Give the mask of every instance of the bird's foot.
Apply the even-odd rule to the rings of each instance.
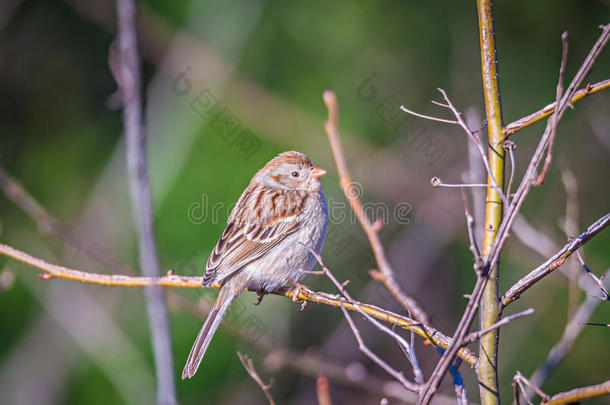
[[[256,293],[258,297],[258,299],[255,305],[259,305],[262,301],[267,292],[265,289],[261,288],[260,288],[256,290]]]
[[[301,305],[299,311],[303,311],[306,305],[307,305],[307,301],[299,298],[299,296],[301,292],[301,290],[305,290],[305,286],[302,284],[297,282],[297,283],[293,284],[295,285],[293,292],[292,300],[296,303]]]

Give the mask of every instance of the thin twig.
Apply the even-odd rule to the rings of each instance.
[[[425,115],[418,113],[415,112],[408,109],[403,105],[401,105],[400,108],[403,111],[414,116],[425,119],[439,122],[457,125],[459,125],[459,122],[455,120],[451,120]],[[448,108],[448,105],[432,101],[434,104]]]
[[[517,371],[514,377],[514,381],[517,381],[520,385],[521,386],[523,391],[525,391],[521,385],[523,383],[539,396],[543,401],[544,403],[544,400],[549,398],[550,397],[535,384],[529,380],[524,376],[522,374],[520,371]],[[530,403],[532,403],[530,399],[526,397],[526,400]]]
[[[539,186],[543,183],[552,160],[552,154],[557,132],[558,118],[554,113],[552,120],[551,134],[549,140],[546,158],[542,169],[538,176],[535,180],[532,180],[534,185]],[[562,44],[562,55],[558,82],[556,90],[556,103],[558,103],[562,96],[565,68],[567,63],[568,47],[568,42],[567,40],[568,34],[566,30],[561,36]]]
[[[607,227],[610,223],[610,212],[591,225],[579,236],[567,244],[550,258],[533,270],[510,287],[501,299],[502,306],[505,307],[518,298],[521,294],[543,278],[561,266],[565,261],[565,259],[577,250],[581,246]]]
[[[577,403],[585,399],[606,395],[610,394],[610,380],[600,384],[579,388],[556,394],[551,397],[546,401],[542,400],[541,405],[557,405],[571,403]]]
[[[341,301],[340,307],[358,343],[359,349],[361,351],[374,362],[403,385],[407,389],[410,391],[417,392],[419,387],[415,384],[409,381],[404,377],[403,373],[396,370],[380,358],[366,346],[350,314],[343,305],[343,301]]]
[[[146,137],[143,129],[140,72],[140,64],[137,35],[137,7],[134,0],[116,0],[118,27],[119,67],[115,78],[123,101],[123,120],[126,142],[128,175],[132,206],[138,237],[139,261],[142,273],[149,277],[157,277],[161,274],[156,250],[152,214],[152,206],[146,154]],[[174,379],[173,362],[168,317],[162,290],[158,287],[146,288],[147,309],[151,332],[158,389],[157,396],[159,404],[177,404]]]
[[[0,243],[0,254],[9,257],[43,271],[49,276],[40,277],[46,279],[59,278],[107,286],[139,287],[154,286],[189,288],[201,288],[202,277],[177,276],[171,273],[159,278],[138,276],[113,275],[85,272],[49,263],[10,246]],[[343,304],[348,310],[360,312],[360,308],[369,315],[375,318],[414,332],[420,336],[428,340],[433,344],[445,348],[451,343],[451,339],[436,329],[424,325],[419,322],[372,305],[358,302]],[[340,308],[340,301],[333,295],[322,292],[315,292],[301,285],[301,288],[282,288],[268,293],[293,298],[295,295],[299,299]],[[478,357],[470,350],[464,347],[458,354],[465,362],[473,366],[477,363]],[[218,284],[207,286],[205,288],[220,288]]]
[[[346,161],[338,129],[339,121],[339,108],[336,95],[332,90],[326,90],[323,95],[323,98],[328,110],[328,119],[324,125],[336,164],[341,186],[350,205],[368,237],[380,271],[385,275],[388,284],[391,285],[393,290],[401,291],[402,300],[398,302],[416,319],[426,324],[431,323],[431,318],[414,298],[404,293],[395,278],[394,271],[386,257],[384,248],[379,237],[380,228],[371,222],[357,194],[352,189],[353,183],[347,167]]]
[[[505,126],[503,130],[505,136],[511,135],[547,117],[555,112],[557,102],[549,104],[543,108],[529,115],[512,122]],[[580,89],[576,91],[570,100],[570,104],[580,100],[586,96],[593,94],[606,89],[610,88],[610,79],[606,79],[602,81],[592,84],[587,84],[585,88]]]
[[[423,374],[417,360],[412,347],[406,340],[391,329],[382,324],[365,312],[353,299],[345,289],[344,284],[340,283],[324,263],[320,255],[311,249],[310,250],[311,254],[316,258],[326,275],[333,283],[349,303],[356,306],[357,310],[370,322],[378,329],[392,337],[406,353],[407,357],[411,364],[416,379],[422,381],[423,379]],[[407,380],[402,373],[395,370],[366,347],[355,324],[345,309],[342,298],[340,301],[342,311],[346,317],[355,336],[359,344],[360,349],[376,363],[404,385],[403,386],[407,389],[416,393],[419,389],[419,384],[414,383]]]
[[[243,354],[237,350],[237,354],[243,366],[248,373],[261,389],[262,390],[270,405],[276,405],[270,393],[270,390],[273,384],[273,379],[266,385],[255,369],[253,360],[246,355]]]
[[[490,187],[494,187],[485,183],[463,183],[451,184],[442,182],[442,180],[438,177],[433,177],[430,181],[433,187],[443,187],[454,188],[477,187],[481,187],[485,188]]]
[[[499,321],[492,325],[480,331],[474,332],[466,336],[464,339],[465,344],[471,343],[479,339],[486,334],[503,326],[516,319],[533,314],[535,309],[530,308],[524,311],[508,316],[504,317]]]
[[[578,234],[579,230],[578,219],[579,213],[578,190],[578,182],[573,172],[568,167],[563,165],[559,162],[562,183],[564,187],[566,197],[565,208],[565,218],[562,225],[568,239],[573,235]],[[571,318],[580,296],[580,287],[578,282],[578,278],[569,278],[568,299],[568,309],[567,307],[568,318]]]
[[[590,277],[599,287],[603,295],[602,300],[606,301],[610,301],[610,296],[603,283],[601,279],[594,274],[589,268],[585,262],[579,249],[575,252],[576,258],[579,263]]]
[[[512,183],[513,183],[515,171],[515,164],[514,149],[516,148],[516,144],[510,140],[504,140],[503,145],[504,149],[508,151],[510,160],[510,174],[508,184],[506,191],[507,198],[510,200],[511,196]]]
[[[466,193],[462,188],[461,193],[464,206],[464,210],[467,224],[468,235],[470,244],[469,243],[469,248],[473,255],[475,264],[475,269],[478,273],[481,269],[483,262],[480,251],[474,233],[474,218],[470,211],[467,198]]]

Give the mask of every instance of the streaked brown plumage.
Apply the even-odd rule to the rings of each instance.
[[[226,228],[208,259],[203,279],[203,285],[222,283],[218,297],[196,339],[182,374],[183,379],[194,375],[216,330],[233,300],[248,286],[253,286],[262,291],[271,291],[288,283],[295,283],[303,277],[305,271],[311,270],[316,262],[308,248],[320,253],[324,242],[328,224],[328,215],[326,203],[319,178],[327,172],[315,167],[306,155],[293,151],[280,154],[265,165],[253,178],[241,196],[228,219]]]

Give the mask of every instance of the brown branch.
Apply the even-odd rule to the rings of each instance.
[[[546,276],[555,270],[565,262],[565,259],[577,250],[581,246],[607,227],[610,223],[610,212],[602,217],[590,226],[579,236],[567,244],[550,258],[529,273],[510,287],[501,299],[502,306],[505,307],[518,298],[524,292]]]
[[[552,120],[551,135],[549,141],[546,157],[543,167],[537,178],[532,181],[534,185],[541,186],[544,181],[548,170],[552,161],[552,154],[556,137],[558,122],[559,124],[558,116],[553,113]],[[564,88],[563,87],[565,68],[567,63],[568,47],[567,38],[568,34],[566,30],[562,35],[562,55],[559,73],[559,77],[556,92],[556,104],[561,99]]]
[[[248,373],[261,389],[262,390],[270,405],[275,405],[275,402],[270,394],[270,390],[273,384],[273,378],[269,384],[265,384],[262,379],[258,374],[254,366],[254,363],[252,359],[238,351],[237,350],[237,354],[243,366]]]
[[[116,275],[111,275],[85,272],[49,263],[7,245],[0,243],[0,254],[7,256],[43,271],[49,276],[40,277],[44,279],[60,278],[107,286],[141,287],[154,286],[190,288],[201,288],[202,277],[192,277],[169,274],[158,278],[151,277]],[[315,292],[303,286],[299,288],[282,288],[269,293],[291,298],[295,296],[299,299],[319,304],[327,305],[339,308],[343,306],[351,311],[359,312],[359,308],[372,317],[413,332],[442,348],[446,348],[451,343],[451,339],[437,330],[407,317],[396,314],[373,305],[358,302],[350,303],[343,303],[333,295],[322,292]],[[471,366],[476,365],[478,358],[471,350],[463,347],[458,356]],[[207,287],[210,288],[219,288],[218,284]]]
[[[518,383],[524,393],[525,391],[522,384],[524,384],[544,400],[550,397],[535,384],[529,380],[519,371],[517,371],[513,379],[514,383]],[[515,396],[517,405],[519,401],[519,396],[518,394]],[[527,403],[531,403],[529,399],[526,397]]]
[[[437,364],[432,374],[427,382],[421,392],[419,401],[422,401],[423,396],[428,392],[426,400],[430,401],[447,370],[452,363],[454,358],[459,351],[463,350],[464,342],[464,338],[473,320],[479,306],[480,300],[484,290],[485,285],[487,281],[487,277],[482,275],[482,270],[478,275],[476,283],[470,296],[462,317],[454,333],[452,343],[444,352],[440,360]]]
[[[336,94],[331,90],[326,90],[323,95],[323,98],[328,110],[328,119],[325,123],[324,127],[328,136],[340,179],[340,183],[346,197],[350,204],[352,209],[362,226],[369,240],[379,268],[386,278],[388,283],[394,291],[403,291],[395,279],[394,271],[386,257],[384,248],[379,237],[380,227],[372,223],[356,193],[352,189],[353,183],[348,170],[338,129],[339,121],[339,109]],[[401,295],[402,299],[399,302],[414,318],[426,324],[431,323],[431,318],[414,298],[402,292]]]
[[[554,102],[537,111],[510,123],[504,127],[503,131],[506,137],[507,136],[511,135],[545,118],[554,113],[558,102]],[[603,90],[610,88],[610,79],[608,79],[592,84],[587,84],[585,88],[577,90],[569,100],[570,104],[580,100],[585,97]]]
[[[320,373],[317,378],[316,385],[316,391],[317,395],[318,405],[332,405],[332,399],[330,393],[330,383],[328,378],[324,375]]]
[[[556,394],[546,400],[541,401],[540,405],[557,405],[569,403],[576,403],[582,400],[586,399],[610,394],[610,380],[600,384],[579,388]]]

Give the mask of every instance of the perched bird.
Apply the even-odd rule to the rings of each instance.
[[[197,370],[208,347],[219,325],[231,304],[247,287],[254,287],[262,294],[267,291],[272,291],[289,283],[296,283],[317,263],[309,248],[317,253],[322,250],[328,226],[328,208],[319,178],[326,174],[325,170],[314,166],[310,159],[302,153],[291,151],[282,153],[270,161],[256,173],[233,209],[228,219],[226,228],[208,259],[203,279],[203,286],[220,283],[221,285],[217,299],[194,343],[182,373],[183,379],[192,377]]]

